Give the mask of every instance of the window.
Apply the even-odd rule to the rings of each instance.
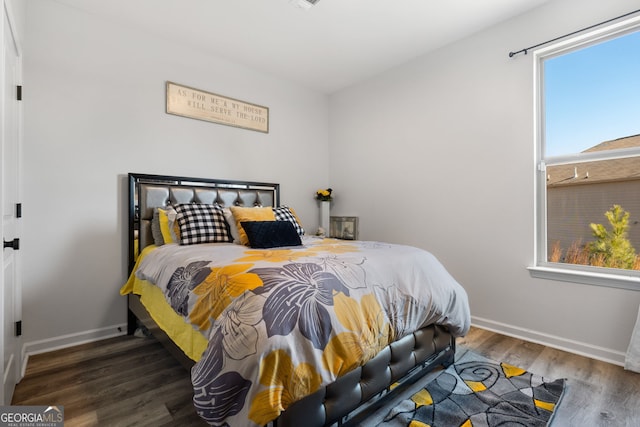
[[[536,264],[530,269],[533,276],[636,289],[640,289],[640,16],[551,46],[535,52],[537,89],[536,194]]]

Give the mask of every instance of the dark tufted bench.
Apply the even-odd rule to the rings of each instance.
[[[455,351],[455,340],[443,326],[429,325],[388,345],[375,357],[363,366],[352,371],[339,378],[334,382],[290,406],[273,424],[278,427],[298,427],[302,425],[308,427],[350,424],[360,420],[394,396],[402,389],[438,366],[447,366],[453,362]],[[390,386],[401,380],[401,385],[390,390]]]

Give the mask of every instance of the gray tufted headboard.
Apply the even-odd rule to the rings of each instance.
[[[129,173],[129,272],[133,269],[137,255],[143,249],[154,242],[151,231],[151,221],[155,208],[182,203],[196,203],[217,204],[223,206],[280,206],[279,184],[211,179]],[[135,243],[137,238],[138,244],[136,249]]]

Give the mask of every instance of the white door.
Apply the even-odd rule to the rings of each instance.
[[[20,257],[20,253],[13,241],[20,238],[19,204],[20,198],[20,108],[17,95],[20,75],[19,55],[9,20],[3,9],[3,42],[2,87],[1,119],[2,157],[0,178],[1,182],[2,234],[3,242],[8,242],[3,245],[3,274],[0,278],[1,289],[0,298],[2,335],[0,339],[0,349],[2,353],[2,363],[0,370],[4,385],[0,391],[0,404],[9,406],[15,386],[21,375],[20,339],[17,332],[17,326],[21,316]],[[4,247],[11,243],[13,247]]]

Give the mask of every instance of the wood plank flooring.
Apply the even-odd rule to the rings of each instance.
[[[191,403],[192,391],[188,372],[178,364],[155,339],[125,336],[87,344],[30,357],[25,376],[17,386],[12,404],[17,405],[63,405],[65,410],[65,426],[207,426],[196,414]],[[476,328],[472,328],[469,334],[458,341],[458,351],[469,349],[495,360],[500,360],[549,378],[567,378],[567,389],[553,421],[553,427],[574,426],[578,427],[621,426],[635,427],[640,425],[640,374],[625,371],[620,367]],[[362,425],[376,425],[375,418]]]
[[[192,403],[192,391],[189,374],[155,339],[124,336],[91,343],[30,357],[24,379],[16,386],[12,405],[63,405],[65,413],[65,426],[204,426],[208,425],[195,413]]]

